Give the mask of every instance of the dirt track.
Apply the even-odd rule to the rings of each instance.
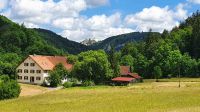
[[[55,88],[49,88],[36,85],[22,84],[20,84],[21,88],[21,91],[20,96],[31,96],[41,94],[52,91],[56,90],[61,89],[61,87]]]

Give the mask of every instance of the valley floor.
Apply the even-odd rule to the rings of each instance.
[[[182,79],[181,88],[177,88],[178,84],[177,79],[162,79],[163,82],[152,82],[155,80],[147,80],[143,83],[135,84],[131,86],[123,87],[95,86],[97,87],[78,87],[53,91],[49,91],[45,88],[35,87],[45,91],[40,94],[36,94],[32,96],[28,95],[21,95],[19,98],[15,99],[0,101],[0,112],[45,112],[43,111],[50,112],[128,112],[132,111],[139,112],[200,112],[200,79]],[[23,88],[30,88],[33,86],[27,85],[23,85]]]

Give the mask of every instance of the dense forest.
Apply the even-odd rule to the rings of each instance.
[[[123,34],[119,35],[110,37],[102,41],[100,41],[96,43],[89,46],[90,48],[95,50],[100,49],[104,49],[105,51],[109,51],[111,49],[111,45],[117,50],[119,50],[126,44],[124,43],[135,42],[141,41],[145,39],[145,37],[147,37],[148,32],[134,32],[132,33]]]
[[[143,76],[145,78],[155,78],[157,77],[155,73],[157,73],[157,71],[161,71],[159,78],[166,77],[175,77],[179,74],[183,77],[199,77],[200,75],[200,43],[199,45],[200,39],[200,14],[198,10],[197,12],[180,24],[180,26],[178,27],[173,28],[172,31],[168,31],[164,30],[162,34],[156,34],[151,32],[151,29],[149,32],[147,36],[143,41],[139,42],[135,42],[126,44],[121,50],[119,53],[120,53],[121,57],[120,63],[123,65],[127,65],[131,66],[133,71],[137,72]]]

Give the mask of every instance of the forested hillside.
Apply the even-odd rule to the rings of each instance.
[[[143,39],[147,36],[148,32],[134,32],[132,33],[124,34],[111,37],[108,38],[104,40],[94,44],[90,46],[93,49],[103,49],[107,51],[110,50],[111,46],[114,46],[116,50],[117,49],[118,50],[122,48],[126,43],[131,42],[137,42],[143,40],[145,40]]]
[[[53,55],[62,53],[61,50],[58,49],[53,46],[49,45],[43,38],[42,39],[38,33],[31,29],[27,29],[24,25],[19,25],[11,21],[5,17],[4,16],[0,16],[0,46],[1,52],[8,53],[15,53],[21,56],[25,56],[31,54],[38,54]]]
[[[67,38],[63,38],[62,36],[58,35],[55,33],[51,31],[43,29],[35,29],[33,30],[37,31],[42,38],[48,42],[46,43],[48,43],[56,47],[57,48],[61,49],[65,52],[67,52],[71,54],[77,54],[83,51],[85,51],[89,49],[90,48],[86,46],[77,42],[68,40]]]
[[[135,43],[129,43],[125,45],[119,53],[114,53],[120,55],[120,64],[123,65],[127,65],[132,66],[132,70],[139,73],[140,74],[145,78],[154,78],[173,77],[177,77],[180,73],[181,77],[200,77],[200,41],[200,14],[198,10],[196,13],[195,13],[180,25],[180,27],[176,27],[171,31],[166,31],[166,30],[160,35],[155,35],[155,33],[153,33],[149,32],[147,36],[143,41]]]

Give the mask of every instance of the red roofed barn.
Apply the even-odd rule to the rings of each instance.
[[[67,70],[71,70],[73,65],[67,63],[67,59],[65,57],[61,56],[48,56],[34,55],[30,55],[17,67],[18,81],[19,82],[26,83],[37,84],[41,85],[46,79],[48,76],[49,71],[53,70],[53,69],[57,64],[61,63]]]
[[[135,82],[142,82],[143,81],[141,76],[140,76],[136,73],[131,73],[130,66],[120,66],[120,72],[121,76],[119,77],[113,78],[112,81],[119,84],[127,84]]]

